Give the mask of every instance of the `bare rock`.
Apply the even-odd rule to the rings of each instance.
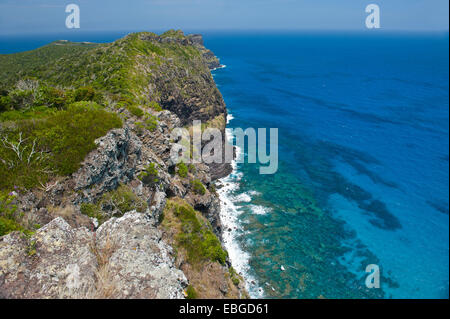
[[[91,152],[82,164],[82,167],[74,174],[73,178],[75,182],[75,190],[81,190],[86,198],[91,199],[107,191],[115,189],[121,183],[126,183],[132,180],[136,167],[140,163],[142,143],[139,138],[126,127],[125,128],[112,130],[105,136],[96,141],[97,149]]]
[[[95,234],[84,228],[73,228],[62,218],[58,217],[36,232],[30,240],[18,231],[0,238],[0,298],[183,298],[183,290],[187,285],[187,281],[182,271],[174,267],[171,247],[161,240],[161,233],[154,225],[153,219],[141,213],[131,212],[120,218],[113,218],[102,225]]]
[[[161,240],[162,236],[161,232],[152,225],[152,220],[145,215],[135,212],[130,212],[120,218],[113,218],[102,225],[97,232],[97,245],[99,251],[111,251],[107,262],[109,275],[114,280],[117,290],[114,297],[121,298],[184,298],[183,290],[187,285],[187,281],[182,271],[174,267],[171,247]]]

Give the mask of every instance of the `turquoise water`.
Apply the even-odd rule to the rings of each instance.
[[[355,34],[317,34],[215,35],[206,37],[206,43],[227,67],[214,72],[215,79],[233,117],[228,127],[279,127],[279,171],[273,176],[259,175],[257,164],[238,164],[234,175],[225,181],[228,186],[222,190],[222,197],[230,200],[223,217],[232,216],[233,231],[228,234],[236,266],[250,278],[249,288],[254,296],[297,298],[448,298],[449,245],[448,184],[449,180],[448,73],[448,34],[397,34],[385,35]],[[381,270],[381,289],[365,288],[366,268],[368,264],[378,264]]]
[[[299,298],[448,298],[449,250],[449,171],[448,34],[380,34],[364,33],[244,34],[206,33],[205,42],[227,67],[213,72],[217,84],[233,117],[228,127],[279,127],[279,170],[274,176],[260,175],[256,164],[238,164],[232,175],[224,180],[220,195],[226,203],[222,212],[225,222],[232,230],[225,235],[233,263],[248,279],[248,286],[253,297]],[[0,54],[28,50],[58,39],[105,42],[120,38],[124,33],[47,35],[40,37],[0,38]],[[364,283],[366,275],[365,269],[368,264],[378,264],[381,270],[381,289],[367,289]]]

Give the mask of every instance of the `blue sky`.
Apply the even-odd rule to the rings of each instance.
[[[81,12],[81,30],[86,31],[137,31],[146,30],[153,31],[177,28],[188,30],[285,30],[361,30],[365,28],[364,22],[367,15],[364,9],[370,3],[379,4],[381,11],[381,28],[385,30],[448,30],[448,15],[449,5],[448,0],[270,0],[80,0],[0,0],[0,34],[58,32],[65,30],[65,5],[72,3],[78,4]]]

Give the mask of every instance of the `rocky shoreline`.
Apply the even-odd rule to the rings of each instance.
[[[146,32],[138,34],[139,40],[188,47],[200,53],[200,58],[196,58],[184,70],[167,58],[155,69],[150,56],[138,56],[136,63],[138,72],[152,79],[137,94],[154,97],[164,110],[148,110],[149,114],[158,120],[154,130],[141,130],[139,117],[123,107],[110,108],[124,119],[123,127],[111,131],[95,141],[96,149],[89,153],[74,174],[54,178],[47,183],[31,190],[16,190],[13,195],[13,202],[30,222],[41,226],[32,235],[26,235],[20,232],[12,232],[0,238],[0,298],[248,298],[243,279],[233,269],[222,244],[216,245],[214,241],[222,239],[222,224],[220,218],[220,200],[214,185],[214,181],[231,173],[230,164],[211,165],[197,164],[181,167],[170,160],[172,142],[171,133],[174,128],[187,126],[194,118],[225,131],[227,111],[225,103],[212,78],[210,70],[221,66],[214,54],[204,47],[201,35],[185,36],[179,32],[171,36],[160,37]],[[192,243],[199,241],[203,245],[204,238],[209,238],[210,246],[202,246],[200,257],[192,254]]]

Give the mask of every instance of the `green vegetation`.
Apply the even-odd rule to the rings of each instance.
[[[89,203],[82,203],[80,207],[80,209],[81,213],[88,216],[92,218],[96,218],[99,224],[101,224],[106,221],[108,217],[102,210],[99,204]]]
[[[191,180],[191,185],[194,192],[195,193],[199,195],[204,195],[206,193],[206,189],[202,183],[198,180],[196,179],[192,181]]]
[[[183,178],[186,178],[188,173],[188,168],[184,162],[181,162],[177,164],[178,171],[177,171],[179,176]]]
[[[156,34],[148,32],[132,33],[112,43],[101,44],[75,43],[64,41],[55,42],[33,51],[6,55],[0,55],[0,88],[12,88],[20,79],[33,78],[46,81],[49,86],[68,88],[78,88],[73,101],[94,101],[100,103],[96,94],[92,95],[92,89],[103,94],[110,94],[132,99],[134,103],[150,107],[157,111],[163,110],[161,106],[155,101],[155,97],[161,96],[162,92],[166,87],[157,88],[150,96],[148,92],[148,83],[154,82],[156,74],[163,74],[169,68],[178,67],[189,68],[189,74],[198,74],[204,71],[204,66],[201,53],[198,49],[192,46],[181,45],[173,41],[159,41]],[[161,35],[161,38],[169,38],[182,40],[186,38],[181,31],[171,30]],[[171,81],[170,85],[175,85],[182,89],[182,78]],[[5,109],[4,104],[9,102],[0,98],[0,111]],[[18,99],[27,99],[26,92],[21,92],[25,96],[19,96]]]
[[[136,195],[129,186],[124,185],[120,185],[117,189],[104,194],[100,200],[95,203],[82,203],[80,207],[81,213],[98,220],[99,224],[101,224],[111,217],[121,217],[127,212],[135,210],[142,213],[145,212],[148,207],[147,203]],[[113,216],[107,213],[109,212],[115,212]]]
[[[155,164],[151,162],[139,176],[139,179],[145,184],[152,187],[156,186],[159,182],[160,180],[159,176],[158,171]]]
[[[196,173],[196,169],[195,165],[191,163],[191,164],[188,165],[189,172],[196,174],[194,173]]]
[[[0,113],[0,122],[4,122],[24,120],[31,119],[39,119],[46,118],[50,116],[56,114],[57,110],[49,108],[46,106],[37,106],[39,107],[34,107],[30,109],[21,111],[17,110],[13,110],[7,111]]]
[[[186,298],[189,299],[197,299],[198,297],[198,295],[195,289],[192,285],[188,285],[188,286],[186,290]]]
[[[27,235],[30,235],[32,232],[21,225],[21,221],[23,214],[18,211],[18,208],[14,201],[15,201],[16,195],[12,193],[7,194],[5,193],[0,193],[0,237],[14,231],[21,231]]]
[[[0,236],[3,236],[11,232],[16,231],[23,231],[23,230],[22,226],[12,219],[8,219],[4,217],[0,216]]]
[[[168,201],[165,208],[163,224],[165,227],[174,229],[176,233],[175,238],[177,246],[185,249],[188,262],[194,265],[207,261],[215,261],[225,265],[227,254],[222,248],[220,242],[213,232],[210,224],[197,212],[187,203],[179,199],[173,199]]]
[[[144,115],[144,111],[139,107],[135,105],[128,105],[127,108],[130,113],[135,116],[140,118],[141,117]]]
[[[146,202],[141,199],[135,194],[133,192],[130,187],[125,185],[121,185],[115,190],[104,194],[102,198],[100,203],[103,209],[110,210],[118,210],[120,213],[122,215],[130,211],[135,210],[142,213],[146,210],[148,206]]]
[[[145,117],[145,128],[153,132],[157,128],[158,122],[157,117],[150,114],[146,114]]]
[[[229,270],[230,277],[232,281],[235,286],[238,286],[240,282],[240,276],[238,274],[232,266],[231,267],[230,265]]]
[[[3,70],[0,74],[0,87],[5,87],[16,83],[18,80],[30,75],[38,76],[39,74],[47,69],[51,70],[62,67],[55,62],[64,57],[76,59],[82,54],[95,48],[102,45],[94,44],[88,44],[76,43],[57,41],[32,51],[18,53],[5,55],[0,55],[0,70]]]
[[[94,88],[92,87],[81,87],[75,90],[73,95],[74,97],[74,101],[94,101],[94,100],[96,97],[96,92]]]
[[[152,108],[155,111],[159,112],[163,110],[160,104],[155,101],[152,101],[148,103],[148,107]]]
[[[34,118],[24,119],[24,116],[20,116],[13,122],[6,122],[0,131],[1,140],[0,145],[0,170],[2,177],[0,181],[0,190],[12,189],[14,185],[27,188],[31,188],[47,181],[49,177],[57,175],[67,175],[76,171],[87,154],[96,147],[94,140],[105,135],[110,129],[122,127],[122,123],[118,115],[106,111],[100,106],[93,102],[76,102],[66,107],[66,109],[54,112],[43,112],[42,109],[38,109],[41,115],[39,119]],[[13,113],[8,113],[9,118],[14,117]]]

